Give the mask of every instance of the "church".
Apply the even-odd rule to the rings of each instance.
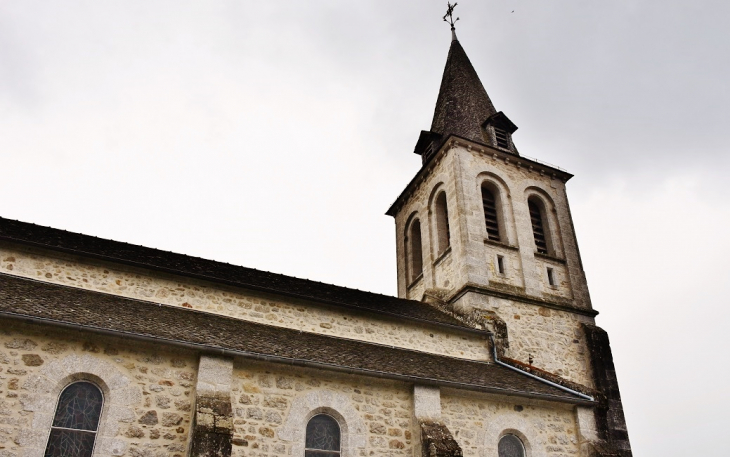
[[[423,165],[386,212],[395,221],[398,297],[376,294],[7,219],[0,218],[0,457],[84,456],[179,457],[247,456],[340,457],[372,456],[473,457],[632,456],[608,335],[596,325],[566,193],[569,172],[520,155],[513,137],[518,127],[494,106],[451,25],[452,37],[430,130],[420,132],[414,150]]]

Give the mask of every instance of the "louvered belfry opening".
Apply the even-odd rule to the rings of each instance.
[[[501,241],[499,226],[498,216],[495,197],[493,192],[484,186],[482,186],[482,197],[485,221],[489,241],[490,240],[497,241]]]
[[[539,204],[531,199],[528,200],[528,204],[537,252],[543,254],[548,254],[547,243],[545,233],[545,229],[543,221],[542,214]]]
[[[504,130],[498,127],[494,127],[495,136],[497,147],[505,149],[510,149],[510,144],[509,137],[508,133]]]

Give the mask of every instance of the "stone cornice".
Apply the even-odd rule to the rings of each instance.
[[[390,207],[385,214],[394,217],[418,187],[424,180],[426,175],[441,161],[449,150],[455,147],[463,146],[468,150],[473,150],[489,156],[496,160],[501,160],[508,164],[544,175],[548,175],[559,179],[563,182],[567,182],[573,175],[557,167],[542,163],[536,160],[504,151],[489,145],[472,141],[452,134],[445,139],[437,152],[417,173]]]
[[[566,312],[592,317],[598,316],[599,312],[592,309],[581,308],[574,305],[568,300],[557,300],[531,296],[520,292],[514,288],[516,290],[507,290],[494,287],[480,285],[468,283],[451,295],[446,301],[451,304],[468,293],[474,293],[531,304]]]

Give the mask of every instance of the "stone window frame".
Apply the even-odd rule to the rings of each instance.
[[[548,253],[547,256],[560,259],[564,258],[562,238],[557,213],[557,207],[555,203],[548,193],[539,187],[530,186],[525,189],[524,206],[527,211],[527,220],[530,221],[529,210],[529,200],[535,201],[540,210],[547,249]],[[532,227],[530,224],[530,233],[534,235],[532,231]],[[534,241],[531,245],[535,246]],[[536,247],[534,252],[537,253]]]
[[[523,417],[517,416],[518,412],[505,415],[501,415],[496,419],[490,422],[486,429],[482,441],[484,450],[480,453],[480,457],[490,457],[498,455],[498,444],[502,437],[509,434],[517,436],[523,442],[526,457],[548,457],[546,450],[547,443],[545,439],[533,425],[530,421]]]
[[[419,281],[423,276],[424,267],[423,230],[423,225],[419,216],[418,212],[413,212],[409,217],[405,225],[404,236],[406,284],[410,287]],[[415,248],[416,244],[419,248],[420,254],[420,272],[416,275],[415,260]],[[420,243],[414,243],[414,225],[418,222],[418,232]]]
[[[334,418],[340,427],[341,457],[354,457],[359,455],[358,451],[366,448],[366,428],[363,420],[359,413],[354,407],[350,398],[342,393],[326,390],[317,390],[298,397],[293,402],[284,424],[278,433],[280,439],[291,443],[291,457],[304,457],[305,451],[306,426],[311,418],[319,414],[326,414]]]
[[[430,222],[430,229],[429,231],[432,236],[431,244],[432,250],[432,258],[439,259],[448,252],[451,246],[451,237],[453,233],[449,219],[450,213],[449,209],[448,196],[444,183],[440,182],[433,187],[428,204],[428,211]]]
[[[21,395],[20,400],[24,411],[33,413],[31,426],[21,429],[18,436],[18,443],[24,450],[23,457],[43,457],[45,452],[57,406],[58,399],[62,391],[72,383],[80,381],[92,382],[100,388],[104,399],[93,453],[93,457],[122,456],[127,448],[127,442],[116,438],[121,423],[131,423],[137,418],[132,406],[141,402],[142,396],[139,387],[135,385],[111,363],[90,355],[81,356],[73,354],[62,359],[53,360],[44,365],[37,373],[28,377],[22,388],[30,393]]]
[[[478,212],[482,215],[481,224],[483,231],[484,238],[492,243],[496,243],[508,246],[518,247],[518,239],[515,226],[515,217],[511,199],[511,192],[510,187],[505,180],[497,175],[490,172],[480,172],[476,178],[476,186],[478,205]],[[497,241],[489,240],[488,234],[486,228],[482,199],[482,187],[486,187],[491,191],[495,198],[495,207],[498,217],[498,224],[501,241]]]

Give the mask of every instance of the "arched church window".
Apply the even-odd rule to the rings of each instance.
[[[102,391],[95,385],[89,382],[82,381],[71,384],[64,389],[59,398],[44,457],[91,457],[93,450],[103,403]]]
[[[409,235],[406,242],[409,255],[409,282],[414,282],[422,273],[422,253],[421,230],[420,220],[416,220],[412,222],[409,232]]]
[[[546,225],[545,208],[541,200],[535,197],[530,197],[528,200],[528,205],[536,248],[538,253],[544,254],[548,254],[549,242],[550,242],[547,224]]]
[[[437,238],[438,254],[442,254],[450,245],[450,231],[448,217],[448,211],[445,192],[441,192],[436,199],[435,204],[435,210]]]
[[[486,228],[489,240],[497,241],[501,241],[500,230],[500,216],[498,213],[497,200],[495,197],[497,191],[486,183],[481,186],[483,208]]]
[[[311,418],[306,427],[305,452],[305,457],[331,457],[340,456],[340,427],[336,420],[327,414],[320,414]]]
[[[526,454],[524,445],[522,441],[516,436],[512,434],[505,434],[500,440],[498,446],[498,457],[525,457]]]

